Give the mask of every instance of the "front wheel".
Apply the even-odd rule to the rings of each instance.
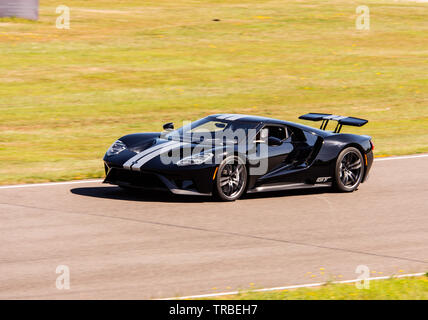
[[[246,187],[247,181],[247,170],[245,164],[242,159],[236,156],[230,156],[225,159],[222,162],[219,166],[214,187],[214,192],[217,197],[218,198],[223,201],[233,201],[239,198],[244,192]]]
[[[364,172],[363,157],[360,151],[353,147],[348,147],[341,152],[338,157],[336,163],[334,186],[336,190],[343,192],[351,192],[357,189],[362,179]]]

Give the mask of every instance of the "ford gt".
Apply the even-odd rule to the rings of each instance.
[[[119,186],[125,189],[160,190],[182,195],[198,195],[213,196],[222,201],[233,201],[248,193],[305,188],[329,187],[339,192],[351,192],[356,190],[360,184],[366,181],[373,162],[373,144],[370,136],[345,133],[340,132],[343,126],[364,126],[368,121],[363,119],[319,113],[309,113],[299,117],[302,119],[321,123],[320,129],[292,122],[258,116],[235,114],[215,114],[184,125],[176,130],[173,123],[164,124],[162,132],[140,133],[126,135],[115,141],[107,151],[103,159],[106,175],[104,182]],[[329,121],[337,121],[335,129],[331,131],[326,130]]]

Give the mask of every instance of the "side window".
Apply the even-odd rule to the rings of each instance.
[[[306,137],[303,131],[300,129],[293,127],[289,127],[289,135],[291,136],[291,140],[294,142],[306,142]]]
[[[268,137],[273,137],[278,139],[282,141],[286,140],[288,137],[288,135],[287,128],[283,126],[267,126],[263,129],[268,129]]]

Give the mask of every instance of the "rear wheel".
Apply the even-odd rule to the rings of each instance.
[[[348,147],[341,152],[338,157],[336,163],[334,186],[336,190],[343,192],[351,192],[357,189],[362,179],[364,172],[363,157],[360,151],[353,147]]]
[[[217,197],[218,198],[223,201],[233,201],[241,197],[245,190],[247,182],[247,172],[245,164],[239,157],[235,156],[230,156],[225,159],[221,163],[218,170],[214,187],[214,192]]]

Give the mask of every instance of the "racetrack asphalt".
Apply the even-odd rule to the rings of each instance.
[[[326,189],[316,189],[253,194],[233,203],[222,203],[199,197],[182,197],[159,193],[128,193],[116,187],[95,182],[64,183],[5,188],[0,188],[0,299],[102,299],[148,299],[310,283],[331,280],[356,279],[356,267],[363,264],[370,269],[370,276],[380,276],[428,271],[428,223],[427,206],[428,184],[428,157],[403,158],[374,162],[369,180],[353,193],[334,193]],[[70,271],[70,290],[56,289],[56,267],[66,265]]]

